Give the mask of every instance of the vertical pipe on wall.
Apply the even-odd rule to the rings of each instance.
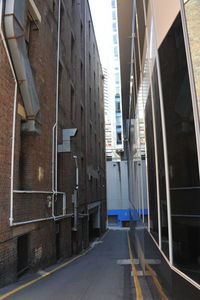
[[[58,113],[59,95],[59,69],[60,51],[60,44],[61,26],[61,19],[60,21],[61,13],[61,0],[59,0],[58,5],[58,19],[57,44],[57,57],[56,76],[56,114],[55,133],[55,183],[54,188],[56,193],[57,192],[58,186],[58,178],[57,174],[58,170]]]
[[[55,118],[55,122],[52,129],[52,193],[53,191],[52,200],[52,216],[55,217],[55,196],[57,193],[57,189],[58,189],[57,185],[58,159],[58,112],[59,90],[59,70],[60,50],[60,25],[61,5],[61,0],[59,0],[58,4],[58,8],[57,37],[57,45],[56,66],[56,102],[55,100],[56,107]]]
[[[78,219],[78,197],[79,181],[79,172],[78,165],[77,156],[73,156],[73,157],[75,161],[76,178],[76,184],[74,194],[74,225],[73,230],[76,231],[77,231]]]
[[[3,12],[3,0],[0,0],[0,32],[5,50],[7,55],[8,60],[11,70],[12,73],[15,86],[14,90],[13,105],[13,114],[12,133],[12,137],[11,156],[11,168],[10,187],[10,216],[9,220],[10,222],[10,226],[12,226],[13,222],[13,195],[14,175],[14,159],[15,139],[16,120],[17,102],[17,95],[18,85],[14,68],[9,51],[5,38],[2,26]]]
[[[85,181],[86,193],[86,197],[88,197],[88,193],[89,187],[88,189],[87,170],[87,163],[88,145],[88,138],[87,117],[87,80],[86,82],[87,74],[87,68],[86,70],[87,62],[86,55],[87,45],[86,40],[87,42],[87,30],[86,32],[87,26],[87,10],[86,6],[87,4],[87,0],[84,0],[84,23],[85,27],[84,38],[84,101],[85,119],[84,125],[85,127],[85,166]],[[88,205],[87,207],[87,214],[88,212]]]

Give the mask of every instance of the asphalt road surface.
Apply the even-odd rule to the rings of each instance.
[[[129,257],[127,238],[127,230],[119,230],[113,231],[111,230],[100,243],[85,255],[79,258],[63,268],[9,296],[5,299],[28,300],[65,300],[63,299],[72,300],[127,300],[134,299],[131,274],[131,268],[130,264],[120,264],[119,262],[130,258]],[[4,289],[4,293],[9,290]],[[14,289],[19,283],[17,285],[12,287]],[[20,285],[24,284],[22,281]]]

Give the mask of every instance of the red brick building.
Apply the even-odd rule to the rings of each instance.
[[[8,0],[0,2],[1,7],[0,80],[0,97],[1,101],[0,120],[0,169],[0,282],[1,286],[13,281],[26,270],[36,270],[44,267],[60,259],[79,252],[89,244],[89,240],[105,231],[106,210],[105,183],[105,162],[103,96],[103,77],[88,1],[66,0],[48,0],[44,1],[36,0]]]

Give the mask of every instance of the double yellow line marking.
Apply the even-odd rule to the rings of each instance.
[[[159,292],[160,295],[162,300],[168,300],[168,298],[165,294],[159,281],[157,277],[157,275],[150,265],[149,264],[145,264],[147,269],[152,277],[153,280],[158,292]]]
[[[133,261],[132,251],[130,243],[130,240],[128,232],[127,233],[128,243],[129,253],[132,269],[133,277],[133,281],[136,291],[136,300],[143,300],[143,297],[141,288],[140,283],[138,277],[137,271]],[[163,300],[168,300],[168,298],[165,294],[155,272],[150,265],[146,263],[145,266],[153,280],[158,292]]]
[[[133,276],[133,283],[135,287],[136,293],[136,300],[143,300],[143,296],[140,284],[138,277],[136,268],[133,261],[132,249],[131,248],[129,234],[127,230],[128,245],[129,251],[129,253],[131,264]]]

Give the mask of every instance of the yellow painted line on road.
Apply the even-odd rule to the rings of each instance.
[[[83,253],[64,263],[60,265],[52,270],[51,270],[40,276],[28,282],[27,283],[20,286],[6,293],[1,296],[0,295],[0,300],[4,299],[9,296],[12,295],[17,292],[27,287],[48,276],[62,268],[74,261],[86,254],[84,253]]]
[[[83,253],[73,258],[53,269],[34,279],[14,289],[0,296],[0,300],[4,299],[27,287],[46,277],[50,275],[64,267],[81,257],[85,255],[94,248],[89,248]],[[107,234],[108,234],[109,230],[104,233],[100,240],[103,240]]]
[[[149,272],[152,277],[153,280],[158,292],[160,295],[162,300],[168,300],[168,298],[165,294],[161,285],[157,277],[157,275],[150,265],[146,263],[145,265]]]
[[[129,253],[131,264],[133,276],[133,283],[135,287],[136,291],[136,300],[143,300],[143,296],[140,284],[138,277],[137,271],[133,261],[133,257],[131,248],[129,235],[127,231],[127,235],[128,243]]]

